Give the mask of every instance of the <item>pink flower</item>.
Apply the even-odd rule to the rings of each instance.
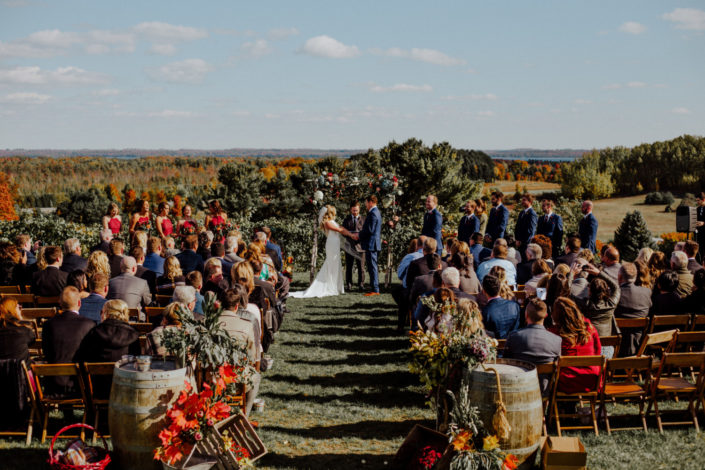
[[[207,425],[211,427],[214,426],[214,422],[213,419],[208,419],[207,421]]]
[[[202,433],[198,432],[197,431],[194,435],[194,439],[197,441],[199,441],[203,439],[203,437]]]

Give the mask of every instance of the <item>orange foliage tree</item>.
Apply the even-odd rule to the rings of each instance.
[[[15,211],[14,205],[15,205],[14,199],[17,195],[17,186],[12,181],[9,175],[3,172],[0,172],[0,220],[18,220],[18,217]]]

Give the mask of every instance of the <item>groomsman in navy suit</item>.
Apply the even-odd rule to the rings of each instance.
[[[501,191],[496,191],[491,194],[491,200],[492,208],[489,213],[485,239],[486,242],[492,244],[499,238],[504,238],[509,216],[509,211],[502,203],[504,195]]]
[[[440,256],[443,248],[442,235],[442,223],[443,219],[441,214],[437,209],[437,197],[434,195],[428,195],[426,199],[425,206],[427,211],[424,216],[421,235],[435,239],[437,242],[437,252]]]
[[[352,238],[360,241],[361,248],[365,250],[366,262],[370,278],[371,291],[364,296],[379,295],[378,270],[377,259],[379,251],[381,251],[381,231],[382,221],[380,213],[377,207],[377,199],[375,195],[371,195],[366,198],[367,215],[362,228],[358,234],[354,234]]]
[[[538,216],[532,207],[533,197],[529,193],[522,195],[520,204],[523,208],[518,217],[515,228],[515,233],[516,245],[520,252],[524,260],[526,247],[534,236],[536,231]]]
[[[461,219],[458,228],[458,232],[457,239],[470,245],[470,239],[472,234],[479,231],[481,223],[478,217],[475,216],[474,211],[475,213],[476,203],[472,200],[468,200],[464,208],[465,214]]]
[[[581,211],[584,215],[584,216],[579,223],[579,236],[581,243],[581,247],[590,249],[592,252],[596,252],[596,244],[598,225],[597,220],[592,213],[593,205],[592,201],[586,199],[582,204]]]
[[[553,252],[552,253],[552,258],[555,259],[560,253],[560,248],[562,241],[564,231],[562,218],[557,214],[553,213],[553,201],[547,199],[543,199],[541,205],[544,215],[540,217],[538,221],[536,233],[540,235],[543,235],[551,239]]]

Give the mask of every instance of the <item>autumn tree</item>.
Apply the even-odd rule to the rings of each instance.
[[[10,177],[5,172],[0,172],[0,220],[17,220],[18,218],[15,209],[15,199],[17,196],[17,190]]]

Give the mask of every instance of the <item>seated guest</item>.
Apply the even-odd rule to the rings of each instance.
[[[64,255],[62,264],[60,269],[66,273],[70,273],[75,270],[85,270],[87,266],[87,260],[81,256],[81,246],[79,240],[75,238],[70,238],[64,242]]]
[[[198,245],[197,254],[201,256],[203,263],[211,257],[211,246],[213,242],[214,236],[213,232],[209,231],[205,231],[198,234]]]
[[[250,313],[261,318],[261,313],[266,307],[265,303],[263,308],[254,303],[258,285],[256,282],[253,266],[254,262],[243,261],[234,265],[232,270],[233,288],[235,284],[243,285],[248,295],[248,302],[246,308]],[[264,292],[263,297],[267,298],[267,292]],[[260,287],[264,287],[264,284],[259,284]],[[270,325],[265,324],[265,327],[269,327]]]
[[[224,293],[222,301],[223,311],[221,317],[222,326],[232,337],[241,341],[245,344],[250,362],[259,370],[259,364],[257,361],[257,350],[255,344],[253,323],[237,315],[237,310],[241,307],[242,298],[235,290],[229,289]],[[257,394],[261,377],[259,373],[255,373],[252,377],[252,384],[246,391],[246,414],[249,414]]]
[[[579,252],[580,252],[581,246],[580,238],[576,236],[572,236],[567,239],[565,249],[565,254],[558,257],[554,260],[556,264],[565,264],[571,266],[577,257]]]
[[[450,265],[458,270],[460,274],[460,289],[467,294],[476,295],[481,291],[481,286],[473,268],[473,255],[459,252],[452,255]]]
[[[664,253],[660,251],[655,251],[649,259],[648,264],[650,276],[654,284],[656,280],[662,272],[670,270],[670,261],[666,257]]]
[[[426,330],[441,334],[447,334],[451,332],[453,327],[453,320],[451,315],[443,307],[446,303],[456,304],[456,299],[453,293],[449,288],[441,287],[434,291],[432,295],[438,308],[432,309],[424,306],[423,323]],[[422,321],[418,317],[416,321]]]
[[[650,273],[647,262],[637,259],[634,263],[635,267],[637,271],[637,276],[635,280],[635,285],[648,288],[650,291],[653,287],[653,279],[651,279]]]
[[[19,249],[13,244],[9,242],[0,242],[0,286],[23,286],[29,284],[31,280],[32,271],[28,267],[26,263],[26,252]]]
[[[34,252],[37,251],[38,241],[33,247],[31,235],[25,234],[18,234],[15,239],[15,245],[20,251],[22,256],[22,253],[26,254],[27,258],[26,266],[31,266],[38,262]]]
[[[260,252],[265,256],[269,258],[269,264],[271,264],[273,269],[277,272],[281,271],[282,263],[278,261],[278,253],[274,250],[267,247],[271,245],[269,245],[267,236],[264,232],[259,229],[256,229],[253,238],[253,242],[260,246]]]
[[[219,259],[222,267],[222,273],[225,280],[230,284],[230,276],[231,270],[233,263],[225,259],[225,248],[223,244],[218,242],[214,242],[211,246],[211,251],[212,259]],[[207,259],[206,265],[208,261]],[[205,264],[204,267],[205,270]]]
[[[97,324],[101,323],[101,314],[103,306],[106,301],[106,297],[108,293],[109,281],[109,277],[105,274],[101,273],[97,273],[90,278],[89,285],[90,293],[86,298],[82,299],[80,308],[78,313],[82,316],[91,319]]]
[[[255,348],[257,352],[255,363],[260,364],[261,354],[263,350],[261,341],[262,335],[259,311],[253,314],[247,306],[252,305],[249,301],[246,286],[239,284],[234,284],[230,290],[234,292],[237,299],[239,299],[238,307],[235,313],[240,317],[251,322],[253,326],[253,333],[255,344]]]
[[[171,295],[173,292],[175,287],[185,285],[185,281],[179,261],[175,256],[170,256],[166,258],[164,265],[164,272],[163,276],[158,277],[156,281],[157,290],[157,294],[166,295]]]
[[[556,265],[552,257],[553,249],[553,244],[550,238],[544,235],[538,234],[531,239],[531,243],[537,244],[541,249],[541,255],[535,259],[543,259],[553,270]]]
[[[163,332],[168,329],[177,328],[181,328],[181,317],[178,310],[183,307],[178,302],[173,302],[166,306],[164,310],[161,325],[147,334],[147,349],[146,353],[153,356],[164,356],[169,354],[162,344]]]
[[[550,332],[544,327],[544,322],[548,315],[546,303],[534,297],[527,299],[525,314],[526,327],[509,333],[502,357],[516,359],[536,364],[547,364],[560,358],[562,338]],[[542,394],[547,391],[549,377],[540,377]]]
[[[516,267],[517,274],[516,275],[516,282],[520,285],[525,285],[527,281],[532,278],[532,267],[535,261],[541,259],[542,253],[542,248],[537,244],[531,243],[526,246],[525,255],[526,261],[519,263]]]
[[[260,230],[266,235],[266,246],[265,244],[266,251],[272,258],[278,271],[281,271],[283,264],[283,259],[281,249],[279,245],[272,240],[272,233],[270,228],[266,226],[262,226]],[[271,252],[275,255],[273,256],[269,253]]]
[[[693,282],[693,276],[688,269],[688,258],[684,251],[673,251],[671,258],[671,269],[675,271],[678,277],[678,285],[675,292],[682,298],[686,297],[691,293]]]
[[[34,330],[22,324],[23,319],[22,314],[22,308],[16,299],[10,298],[0,299],[0,360],[15,359],[21,361],[29,362],[29,345],[36,339]]]
[[[635,264],[626,262],[621,265],[618,277],[621,294],[618,305],[614,313],[615,317],[620,318],[646,318],[652,305],[651,296],[651,289],[644,287],[636,286],[635,282],[637,275],[637,270]],[[620,355],[625,357],[635,355],[641,342],[642,333],[642,329],[622,329],[622,343],[620,349]]]
[[[67,286],[60,294],[60,305],[61,311],[56,315],[43,323],[42,334],[42,348],[45,360],[50,364],[65,363],[75,363],[77,359],[77,352],[84,338],[97,323],[78,314],[81,304],[80,294],[75,287]],[[56,377],[53,381],[54,391],[58,393],[64,393],[77,390],[72,377]]]
[[[697,242],[693,240],[686,240],[683,250],[687,257],[687,269],[694,275],[698,270],[703,269],[702,265],[695,260],[699,250],[699,246]]]
[[[415,277],[409,292],[409,304],[413,309],[421,295],[429,291],[433,290],[433,276],[434,272],[441,269],[442,265],[440,256],[434,251],[434,252],[423,258],[425,266],[422,271],[426,273]]]
[[[570,287],[571,289],[569,278],[559,272],[555,272],[548,277],[544,277],[538,287],[546,281],[545,288],[546,286],[546,299],[543,301],[546,303],[549,314],[549,316],[545,322],[546,326],[552,325],[552,318],[551,316],[553,304],[558,297],[565,297],[569,296],[571,292]]]
[[[110,242],[113,238],[112,230],[108,229],[103,229],[100,233],[100,242],[91,248],[90,253],[97,251],[102,251],[107,255],[110,251]]]
[[[143,248],[139,246],[134,246],[130,251],[130,256],[134,257],[137,264],[137,269],[135,275],[139,278],[147,281],[151,294],[156,294],[156,279],[157,277],[155,273],[144,266],[145,257]]]
[[[123,241],[118,239],[113,239],[110,243],[110,248],[109,259],[110,265],[111,277],[115,277],[121,274],[121,270],[120,266],[124,255],[125,247]]]
[[[203,273],[204,262],[201,256],[197,252],[199,245],[197,235],[188,235],[183,242],[183,251],[176,256],[180,264],[183,273],[187,274],[195,270]]]
[[[417,238],[413,238],[410,243],[407,249],[407,253],[401,260],[397,269],[397,278],[401,281],[401,285],[394,285],[392,288],[392,295],[398,307],[398,322],[397,329],[401,331],[404,327],[404,325],[409,308],[409,303],[408,301],[410,288],[406,282],[409,266],[411,262],[423,256],[421,244]]]
[[[139,333],[129,323],[129,311],[128,306],[123,300],[115,299],[105,302],[101,315],[101,323],[88,332],[81,343],[78,355],[78,361],[87,362],[114,362],[120,360],[123,355],[141,355]]]
[[[442,276],[443,287],[449,289],[453,294],[456,300],[464,298],[472,300],[475,300],[475,296],[466,293],[460,289],[460,273],[457,268],[452,267],[448,267],[442,271],[441,278]]]
[[[693,282],[693,289],[690,295],[682,300],[682,310],[689,313],[700,314],[705,314],[705,269],[701,269],[695,272]]]
[[[32,279],[32,293],[39,296],[44,296],[51,297],[60,295],[66,285],[68,274],[60,269],[63,259],[61,249],[57,246],[47,246],[44,250],[44,258],[47,264],[46,268],[34,273]]]
[[[273,308],[276,304],[276,293],[273,284],[270,282],[260,279],[260,275],[263,264],[256,260],[252,260],[248,262],[252,268],[254,287],[250,293],[248,290],[250,302],[255,303],[262,312],[266,312],[269,308]],[[232,284],[233,286],[238,283],[242,283],[242,279],[237,279]],[[248,285],[246,281],[243,285]]]
[[[202,293],[204,294],[209,291],[215,293],[218,299],[222,293],[230,287],[222,272],[222,265],[220,259],[212,257],[204,264],[204,273],[205,283],[202,289]]]
[[[162,251],[162,244],[161,239],[153,236],[148,239],[147,248],[147,254],[143,266],[156,274],[156,278],[164,274],[164,259],[161,255]]]
[[[431,279],[431,284],[429,288],[426,292],[422,292],[413,306],[413,310],[411,316],[411,331],[416,331],[419,327],[423,327],[429,314],[428,308],[421,302],[422,298],[432,295],[439,289],[443,287],[442,273],[440,268],[426,275],[420,277],[415,280],[415,285],[417,285],[425,278]],[[433,254],[440,260],[440,256],[436,253]]]
[[[495,245],[500,244],[504,245],[507,249],[507,260],[513,264],[515,268],[521,261],[521,256],[520,252],[516,248],[516,241],[513,235],[506,235],[505,238],[495,240]]]
[[[235,236],[227,236],[225,244],[225,252],[224,259],[231,263],[235,264],[244,260],[237,254],[239,245],[239,237]]]
[[[519,328],[519,317],[520,307],[517,302],[500,297],[501,282],[499,278],[488,274],[483,279],[482,287],[487,299],[487,303],[482,310],[483,322],[488,331],[492,332],[497,339],[505,339],[509,333]]]
[[[589,319],[583,316],[575,302],[566,297],[559,297],[554,304],[552,311],[553,326],[548,330],[562,338],[560,356],[590,356],[601,355],[602,348],[597,330],[592,325]],[[577,393],[592,390],[600,379],[599,366],[590,366],[588,367],[578,367],[562,368],[559,376],[557,385],[558,391],[565,393]]]
[[[407,286],[409,286],[413,289],[414,280],[419,276],[427,274],[432,270],[431,267],[436,265],[431,262],[431,256],[436,253],[437,243],[435,239],[428,237],[423,242],[422,251],[424,255],[420,258],[415,260],[410,263],[406,279]],[[413,304],[413,298],[412,300],[412,306]]]
[[[146,252],[147,248],[149,235],[146,231],[141,230],[137,230],[132,234],[130,246],[133,247],[139,246]]]
[[[196,302],[193,309],[194,314],[198,314],[203,315],[204,313],[203,308],[204,296],[200,293],[203,287],[203,283],[202,274],[197,271],[193,271],[185,278],[185,282],[186,286],[190,286],[194,288],[195,292]]]
[[[586,318],[590,320],[593,326],[597,330],[599,337],[610,336],[612,333],[614,312],[619,302],[621,295],[620,289],[616,280],[606,273],[597,269],[593,264],[588,264],[587,272],[595,277],[589,284],[587,299],[579,304],[582,312]],[[611,358],[611,352],[607,351],[606,355]]]
[[[109,281],[109,287],[108,300],[117,299],[124,301],[129,308],[138,309],[140,318],[144,318],[142,307],[148,306],[151,302],[152,298],[147,281],[136,277],[137,266],[136,261],[132,256],[126,256],[122,258],[121,267],[121,275],[114,277]]]
[[[177,286],[174,290],[172,301],[180,304],[187,310],[192,313],[194,318],[198,321],[202,321],[205,317],[203,315],[194,313],[194,310],[196,302],[196,290],[191,286]]]
[[[87,263],[86,274],[89,279],[96,274],[99,273],[106,275],[109,279],[111,276],[111,267],[108,256],[106,253],[101,250],[98,250],[93,252],[89,255]]]
[[[536,295],[536,290],[540,281],[546,277],[552,275],[552,270],[545,260],[539,258],[532,261],[531,278],[526,281],[524,290],[525,290],[527,296],[531,296]],[[533,244],[529,244],[526,253],[528,257]]]
[[[507,283],[511,286],[516,286],[516,270],[513,263],[507,260],[507,247],[500,243],[496,243],[492,251],[492,257],[488,260],[481,263],[478,268],[477,273],[478,279],[482,282],[484,278],[489,272],[492,267],[499,266],[505,269]]]
[[[171,256],[175,256],[182,252],[175,247],[175,241],[173,237],[169,236],[164,239],[163,246],[163,252],[165,255],[165,257]]]
[[[684,305],[680,296],[677,292],[679,282],[678,275],[675,271],[667,270],[660,274],[656,280],[652,295],[652,306],[650,310],[650,316],[659,315],[682,313]]]
[[[617,280],[617,279],[621,265],[619,261],[620,257],[619,252],[614,246],[608,245],[604,251],[601,258],[602,264],[602,271],[609,275],[612,279]]]
[[[474,263],[474,267],[476,270],[480,263],[488,259],[491,255],[491,250],[483,246],[484,235],[480,232],[476,232],[471,235],[469,246],[470,251],[473,256]]]
[[[84,271],[79,269],[74,271],[70,272],[67,278],[67,286],[69,285],[77,288],[79,291],[82,300],[90,295],[90,292],[88,288],[88,279]]]

